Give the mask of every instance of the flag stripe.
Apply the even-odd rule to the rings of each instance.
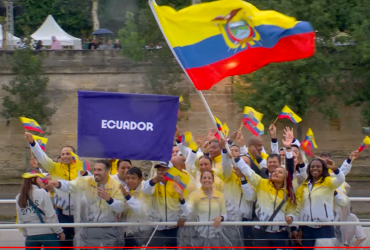
[[[27,123],[25,123],[23,124],[25,129],[27,130],[31,130],[36,131],[42,133],[44,132],[42,131],[41,127],[35,126],[33,126]]]
[[[278,117],[280,119],[284,119],[284,118],[288,119],[294,123],[297,123],[293,117],[294,116],[290,116],[289,114],[282,112],[281,112]]]
[[[314,54],[315,43],[314,39],[315,33],[313,32],[285,37],[279,40],[275,47],[271,48],[258,47],[251,49],[246,49],[238,53],[233,56],[205,66],[204,67],[190,68],[186,69],[186,71],[189,76],[198,90],[208,90],[216,83],[220,81],[227,76],[247,74],[252,72],[270,63],[275,62],[275,63],[279,62],[290,61],[309,57]],[[216,54],[223,50],[217,50]],[[198,56],[191,55],[197,58]],[[179,57],[182,57],[178,54]]]
[[[295,35],[301,35],[312,32],[312,28],[310,24],[306,22],[298,22],[292,29],[286,29],[273,25],[261,25],[255,28],[261,37],[259,41],[255,41],[255,45],[249,45],[244,48],[230,49],[225,42],[223,35],[221,34],[208,38],[200,42],[182,47],[175,47],[174,50],[177,54],[181,62],[185,69],[197,68],[207,66],[226,59],[228,58],[239,57],[238,55],[244,52],[258,48],[264,48],[269,50],[278,44],[281,39],[285,38],[290,39],[294,39]],[[304,43],[301,47],[304,48]],[[249,62],[253,64],[253,61]]]

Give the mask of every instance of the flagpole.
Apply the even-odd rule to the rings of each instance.
[[[238,130],[240,133],[241,131],[244,126],[244,122],[242,121],[240,126]]]
[[[202,92],[203,91],[197,90],[198,93],[207,111],[207,112],[211,118],[212,122],[213,120],[213,125],[217,128],[217,124],[214,118],[214,116]],[[220,138],[226,140],[226,139],[222,132],[217,129],[218,135],[219,133]],[[228,154],[232,155],[228,143],[226,143],[226,149],[228,153]],[[236,166],[236,163],[233,157],[231,157],[232,162],[233,166]]]
[[[177,55],[174,51],[162,27],[157,14],[153,5],[153,4],[157,5],[156,4],[155,0],[148,0],[148,3],[154,16],[161,31],[168,45],[176,59],[186,75],[187,75],[189,80],[192,82],[191,78],[190,77],[179,59]],[[203,95],[203,93],[199,90],[197,90],[198,93],[206,109],[212,120],[215,127],[218,128],[215,119],[211,110],[206,100]],[[229,146],[227,142],[226,145],[226,149],[228,153],[228,154],[232,155]],[[220,136],[220,138],[225,139],[224,135],[217,128],[218,133]],[[233,157],[231,157],[232,162],[235,167],[236,165],[235,161]],[[193,86],[195,86],[194,84],[193,82]]]
[[[274,122],[273,124],[274,126],[277,121],[278,121],[279,117],[277,117]]]

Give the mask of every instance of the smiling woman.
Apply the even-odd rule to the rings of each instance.
[[[296,193],[297,199],[297,213],[300,217],[300,221],[308,221],[327,222],[334,221],[333,205],[334,199],[334,193],[337,188],[345,182],[345,175],[337,168],[332,160],[313,159],[308,167],[308,180],[298,188]],[[330,239],[335,237],[333,226],[324,226],[320,227],[316,226],[306,226],[301,228],[303,232],[302,239],[303,239],[302,243],[304,247],[313,247],[317,244],[317,240]],[[333,176],[330,175],[329,170],[330,168],[333,172]]]

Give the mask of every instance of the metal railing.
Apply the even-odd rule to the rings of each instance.
[[[155,227],[160,226],[176,226],[178,222],[110,222],[108,223],[104,222],[100,223],[94,222],[96,223],[57,223],[35,224],[0,224],[0,229],[6,229],[29,228],[34,228],[65,227],[80,227],[116,227],[139,226],[151,226]],[[358,225],[370,227],[370,221],[360,222],[303,222],[297,221],[293,223],[293,225],[302,226],[327,226]],[[222,225],[227,226],[253,226],[257,225],[264,226],[272,225],[287,226],[286,222],[275,222],[247,221],[228,221],[226,222],[222,222]],[[213,225],[213,222],[186,222],[184,226],[194,226],[209,225]],[[363,201],[370,201],[370,197],[349,197],[349,200],[354,202]],[[0,204],[15,204],[15,199],[0,199]]]
[[[39,228],[62,227],[117,227],[140,226],[151,226],[154,228],[158,226],[168,226],[172,227],[177,225],[177,222],[107,222],[103,222],[101,223],[96,222],[92,223],[54,223],[32,224],[0,224],[0,229],[32,228]],[[300,226],[346,226],[357,225],[370,227],[370,222],[307,222],[303,222],[297,221],[291,225]],[[251,221],[247,222],[237,221],[229,221],[220,223],[224,226],[253,226],[257,225],[262,226],[276,225],[281,226],[287,226],[287,222],[273,222]],[[184,226],[198,226],[213,225],[214,222],[186,222]]]
[[[370,197],[348,197],[350,201],[356,201],[354,202],[363,201],[370,201]],[[15,204],[15,199],[0,199],[0,204]]]

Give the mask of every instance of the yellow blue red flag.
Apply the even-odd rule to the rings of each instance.
[[[79,163],[79,165],[81,164],[83,168],[84,171],[90,171],[91,167],[90,169],[90,165],[88,161],[84,161],[80,160],[79,156],[71,151],[70,152],[71,156],[72,154],[72,158],[74,162],[75,163]]]
[[[285,105],[278,117],[280,119],[284,119],[284,118],[288,119],[294,123],[298,123],[302,121],[302,119],[297,115],[286,105]]]
[[[199,148],[199,147],[195,141],[194,140],[191,132],[189,131],[187,132],[186,132],[181,136],[179,138],[183,144],[192,150],[192,151],[197,152]]]
[[[24,117],[19,117],[21,121],[22,122],[25,129],[27,130],[31,130],[36,131],[42,133],[43,133],[43,131],[38,123],[33,119],[28,118]]]
[[[33,135],[32,136],[34,140],[34,141],[38,142],[39,145],[43,151],[45,151],[46,145],[48,141],[48,139],[46,138]]]
[[[358,149],[359,153],[360,152],[369,147],[370,143],[370,138],[369,136],[365,136],[365,137],[362,143]]]
[[[300,21],[275,11],[261,11],[250,3],[240,0],[223,0],[189,6],[178,11],[168,6],[158,6],[154,0],[150,0],[149,3],[161,29],[177,59],[198,90],[206,90],[227,76],[246,74],[250,73],[272,62],[282,62],[300,59],[312,56],[315,50],[315,33],[309,22]]]
[[[313,132],[311,128],[308,128],[308,130],[306,134],[305,140],[307,140],[311,145],[311,147],[315,149],[318,148],[317,143],[316,145],[315,138]]]

